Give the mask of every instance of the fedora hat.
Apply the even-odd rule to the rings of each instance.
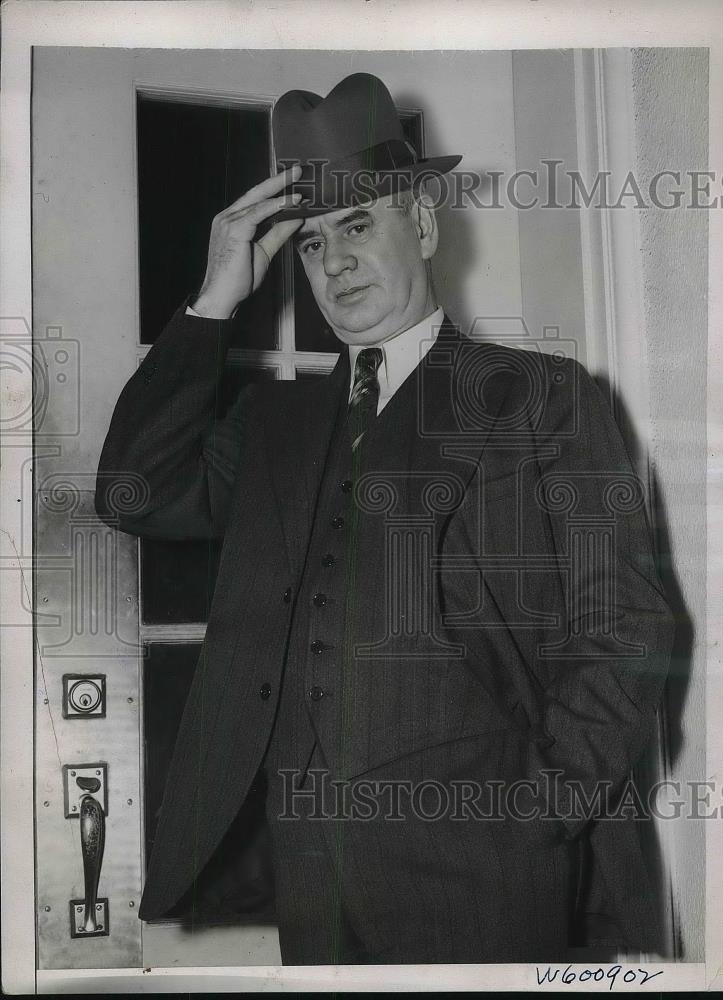
[[[422,178],[446,173],[461,161],[461,154],[421,159],[404,137],[403,130],[390,93],[380,78],[364,73],[356,73],[341,80],[325,98],[309,91],[293,90],[281,95],[272,111],[272,132],[277,169],[282,170],[298,163],[302,169],[301,179],[286,188],[286,194],[301,192],[303,201],[297,207],[281,210],[272,217],[271,222],[308,217],[356,206],[383,196],[413,188]]]

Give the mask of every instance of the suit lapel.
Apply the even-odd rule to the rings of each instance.
[[[482,453],[493,430],[498,433],[497,418],[507,396],[514,371],[510,367],[500,365],[495,344],[470,341],[445,317],[438,338],[420,366],[420,409],[423,413],[418,438],[422,451],[427,445],[446,454],[452,446],[468,445]]]
[[[482,454],[492,435],[496,439],[501,432],[497,418],[507,396],[514,372],[508,365],[501,365],[494,345],[469,341],[445,316],[436,341],[417,367],[394,395],[368,433],[367,447],[372,456],[369,466],[383,474],[384,470],[407,482],[407,512],[421,514],[421,490],[427,489],[424,503],[430,505],[439,527],[460,500],[480,464]]]

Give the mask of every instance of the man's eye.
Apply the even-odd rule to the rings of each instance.
[[[322,245],[322,241],[311,241],[311,242],[304,244],[301,250],[302,254],[317,253]]]
[[[369,228],[369,224],[366,222],[361,222],[353,225],[349,228],[348,233],[351,235],[356,236],[363,235]]]

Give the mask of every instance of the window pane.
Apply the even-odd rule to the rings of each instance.
[[[273,879],[270,843],[264,815],[265,786],[259,777],[220,846],[195,882],[169,915],[181,919],[193,916],[194,922],[220,920],[273,922]],[[146,648],[143,677],[146,865],[151,855],[165,785],[180,722],[200,651],[200,644],[171,644],[151,643]]]
[[[293,252],[294,266],[293,278],[294,296],[295,334],[296,349],[302,351],[325,352],[338,353],[340,347],[339,342],[324,319],[315,301],[298,254]],[[418,113],[407,113],[400,116],[405,139],[410,142],[419,156],[423,156],[422,116]]]
[[[404,113],[399,115],[405,140],[411,144],[417,154],[420,158],[424,156],[423,140],[423,122],[421,113]]]
[[[267,109],[207,106],[138,97],[137,112],[141,343],[152,343],[186,296],[199,289],[205,272],[210,227],[213,217],[250,187],[270,175],[269,113]],[[235,327],[234,346],[271,349],[276,347],[275,311],[281,286],[280,258],[276,256],[266,280],[250,298],[240,306],[233,322]]]

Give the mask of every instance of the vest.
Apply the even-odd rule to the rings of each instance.
[[[294,604],[278,709],[266,762],[268,769],[286,768],[297,769],[303,776],[317,741],[317,735],[310,709],[326,698],[333,697],[340,652],[343,648],[347,600],[349,537],[353,511],[352,450],[346,421],[348,404],[346,386],[342,392],[320,486],[303,570],[297,593],[289,595]]]

